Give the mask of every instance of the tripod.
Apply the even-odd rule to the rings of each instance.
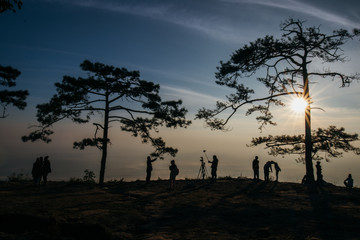
[[[201,164],[198,174],[197,178],[200,179],[204,180],[206,178],[209,176],[207,170],[205,166],[205,161],[204,163],[202,156],[201,159]]]

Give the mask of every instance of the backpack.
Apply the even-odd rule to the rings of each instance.
[[[176,175],[180,174],[179,173],[179,169],[177,167],[176,169]]]

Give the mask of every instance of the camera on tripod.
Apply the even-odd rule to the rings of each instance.
[[[201,166],[200,167],[198,175],[198,178],[204,180],[209,176],[205,165],[205,161],[204,161],[203,157],[200,157]],[[206,154],[205,151],[206,150],[202,151]]]

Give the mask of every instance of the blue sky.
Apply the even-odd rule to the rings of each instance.
[[[86,59],[133,70],[139,70],[142,78],[160,84],[162,98],[167,99],[182,99],[189,110],[188,118],[193,119],[195,112],[202,107],[212,107],[217,99],[222,99],[230,92],[216,85],[214,74],[220,60],[227,60],[232,53],[243,45],[266,35],[280,37],[279,24],[289,17],[306,20],[308,25],[320,26],[325,33],[339,28],[351,29],[360,27],[360,3],[355,0],[338,1],[262,0],[229,0],[173,1],[157,0],[139,1],[83,0],[79,1],[61,0],[29,0],[24,2],[23,8],[15,13],[7,12],[0,15],[0,26],[2,30],[0,41],[0,64],[17,68],[23,73],[17,80],[19,89],[28,89],[30,93],[27,110],[9,109],[11,116],[1,121],[0,130],[3,136],[0,142],[0,176],[6,176],[15,171],[29,172],[33,161],[38,155],[50,154],[54,167],[53,178],[79,177],[86,167],[98,173],[100,154],[97,150],[76,151],[72,149],[72,142],[92,135],[92,130],[84,126],[78,126],[65,121],[55,128],[55,133],[52,144],[34,143],[21,143],[20,137],[29,132],[28,126],[35,124],[36,105],[47,101],[55,93],[54,82],[61,82],[63,75],[78,76],[82,74],[79,64]],[[203,127],[203,123],[197,119],[187,130],[165,130],[161,132],[167,142],[181,151],[176,159],[183,170],[180,177],[196,177],[202,149],[207,149],[209,154],[216,154],[220,157],[219,175],[251,176],[250,161],[258,154],[263,164],[269,158],[261,147],[254,149],[245,147],[252,137],[287,132],[298,134],[303,132],[303,122],[301,117],[284,115],[284,110],[273,110],[279,126],[267,128],[265,132],[259,133],[255,117],[245,117],[242,111],[229,123],[233,130],[227,133],[211,131]],[[328,81],[311,86],[316,106],[325,108],[326,112],[313,112],[313,128],[335,125],[343,126],[350,132],[360,132],[358,121],[360,116],[359,83],[355,82],[351,88],[339,90],[340,83]],[[107,173],[107,178],[144,179],[145,156],[151,151],[150,147],[142,144],[137,140],[117,130],[112,133],[113,144],[110,149]],[[325,165],[333,182],[340,183],[350,169],[360,175],[359,156],[347,155],[342,159],[337,159]],[[342,47],[351,62],[332,67],[347,72],[359,72],[360,60],[360,41],[356,40]],[[278,160],[283,169],[284,180],[297,181],[304,173],[304,166],[294,163],[293,157]],[[153,176],[167,178],[169,157],[163,161],[155,163]],[[317,68],[324,67],[319,64],[311,67]]]

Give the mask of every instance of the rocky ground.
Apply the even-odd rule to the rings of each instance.
[[[348,190],[328,184],[312,188],[295,183],[255,182],[249,179],[221,179],[214,183],[195,180],[179,180],[175,191],[169,191],[167,181],[154,181],[147,185],[143,181],[131,182],[113,182],[100,186],[91,184],[63,182],[51,182],[46,186],[36,186],[31,183],[0,183],[0,239],[27,239],[31,240],[46,239],[62,240],[67,239],[163,239],[300,239],[314,240],[319,239],[360,239],[360,189]]]

